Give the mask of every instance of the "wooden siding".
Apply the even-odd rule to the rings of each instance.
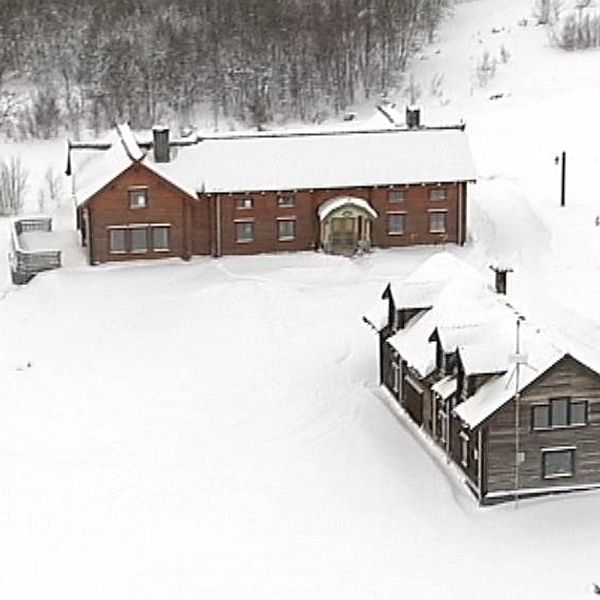
[[[141,164],[135,163],[85,204],[89,214],[91,237],[91,262],[96,263],[111,261],[173,257],[188,258],[192,252],[189,236],[185,234],[186,202],[195,200]],[[109,228],[113,227],[134,225],[137,224],[169,224],[169,251],[136,253],[112,254],[109,250]],[[136,187],[146,187],[148,191],[148,207],[131,209],[129,205],[129,190]]]
[[[565,357],[522,394],[520,402],[520,449],[526,456],[520,467],[519,489],[550,489],[563,486],[582,486],[600,483],[600,377],[570,357]],[[490,493],[514,490],[515,486],[515,404],[512,400],[493,416],[484,428],[486,440],[486,476],[485,487]],[[588,398],[588,424],[584,426],[558,428],[542,431],[532,431],[532,407],[558,397]],[[542,473],[542,449],[564,446],[575,446],[575,471],[573,476],[554,479],[544,479]]]
[[[313,250],[320,247],[320,224],[317,209],[325,202],[335,197],[350,196],[364,199],[370,203],[379,215],[372,223],[372,245],[380,248],[450,242],[463,243],[466,224],[466,198],[467,184],[463,182],[404,186],[341,188],[310,190],[264,191],[230,194],[200,194],[198,198],[193,198],[140,163],[135,163],[84,204],[88,211],[91,246],[91,262],[99,262],[179,256],[185,258],[195,255],[207,255],[254,254],[268,252]],[[168,223],[170,227],[170,252],[148,252],[141,254],[110,254],[107,227],[144,223]],[[128,189],[138,186],[148,187],[149,208],[129,209]],[[443,233],[430,233],[429,228],[429,215],[432,210],[445,211],[447,215],[447,230]],[[388,234],[388,215],[399,212],[406,214],[405,232],[401,234]],[[279,219],[294,219],[296,225],[294,239],[278,240],[278,223]],[[251,221],[254,225],[254,238],[250,241],[236,240],[236,225],[237,221]],[[293,207],[278,206],[278,196],[292,196],[296,199]],[[442,188],[446,191],[446,198],[437,201],[431,198],[431,191]],[[250,197],[253,202],[252,208],[237,208],[237,200]],[[389,199],[392,191],[403,191],[405,200],[393,202]]]

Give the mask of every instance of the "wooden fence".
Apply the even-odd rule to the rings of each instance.
[[[59,268],[61,264],[61,251],[53,249],[30,250],[22,247],[21,235],[30,232],[45,232],[50,233],[52,229],[52,219],[48,217],[29,217],[14,219],[12,223],[11,240],[12,251],[10,257],[12,279],[14,284],[26,284],[39,272]]]

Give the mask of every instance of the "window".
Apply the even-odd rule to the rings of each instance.
[[[393,384],[392,386],[394,392],[399,393],[401,384],[401,369],[400,365],[396,363],[392,363],[392,380]]]
[[[533,425],[533,429],[546,429],[550,428],[550,409],[548,405],[544,405],[542,406],[534,406],[532,410],[533,412],[532,417]]]
[[[429,211],[429,233],[445,233],[447,224],[447,215],[446,211]]]
[[[572,401],[570,404],[570,424],[573,426],[578,426],[587,424],[587,401],[583,400],[578,401]]]
[[[295,239],[296,231],[296,223],[295,219],[280,219],[277,221],[278,231],[278,241],[287,241]]]
[[[406,199],[406,195],[404,190],[392,190],[388,192],[388,201],[391,202],[402,202]]]
[[[151,228],[152,243],[152,247],[154,251],[159,252],[166,252],[170,250],[169,241],[169,227],[163,226],[155,226]]]
[[[588,416],[587,399],[554,398],[550,400],[547,404],[537,405],[532,407],[532,430],[545,430],[555,428],[582,426],[587,424]]]
[[[438,398],[437,402],[436,429],[439,441],[444,444],[446,443],[447,439],[447,429],[448,421],[446,405],[445,401],[441,398]]]
[[[542,459],[543,479],[549,479],[560,478],[573,476],[574,472],[574,466],[575,448],[558,448],[556,449],[548,449],[542,450]]]
[[[447,196],[445,188],[436,188],[430,190],[430,200],[436,201],[445,200]]]
[[[278,197],[277,202],[278,206],[284,208],[294,207],[295,205],[295,197],[292,195],[284,195]]]
[[[406,215],[402,213],[388,213],[388,235],[401,235],[405,233],[406,219]]]
[[[244,222],[236,222],[235,225],[236,238],[236,242],[241,243],[245,243],[252,242],[254,238],[254,223],[250,221],[246,221]]]
[[[247,198],[240,198],[236,199],[236,208],[239,209],[252,209],[253,207],[253,198],[245,197]]]
[[[137,188],[129,190],[129,208],[134,209],[147,208],[148,204],[148,192],[147,188]]]
[[[460,462],[463,467],[468,467],[469,457],[469,436],[464,432],[460,432]]]
[[[555,399],[550,401],[551,413],[551,422],[553,427],[564,427],[569,424],[568,411],[569,400],[566,398],[562,398],[560,399]]]
[[[115,254],[126,253],[126,228],[110,228],[109,231],[109,253]]]
[[[144,253],[148,251],[148,231],[147,227],[133,227],[129,229],[130,237],[130,251],[133,253]]]

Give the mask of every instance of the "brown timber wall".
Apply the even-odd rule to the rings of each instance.
[[[87,202],[92,236],[93,262],[155,258],[170,256],[188,257],[192,255],[219,254],[252,254],[270,252],[312,250],[319,247],[320,237],[319,206],[334,197],[349,196],[366,199],[380,215],[373,221],[372,240],[374,246],[383,248],[421,244],[460,242],[460,219],[464,218],[465,210],[459,210],[459,188],[463,187],[466,200],[466,184],[416,185],[411,186],[367,187],[285,192],[262,192],[238,194],[204,194],[197,198],[192,198],[144,166],[136,163]],[[109,254],[108,227],[112,226],[154,223],[170,223],[170,252],[134,254]],[[149,201],[148,208],[129,209],[128,189],[138,186],[148,187]],[[429,233],[429,214],[431,210],[446,211],[446,233]],[[295,219],[296,226],[295,239],[278,240],[278,219]],[[388,216],[392,213],[405,213],[405,232],[401,234],[388,234]],[[236,222],[250,221],[254,223],[254,239],[250,241],[236,241]],[[278,206],[278,196],[289,196],[295,197],[295,207]],[[446,198],[442,200],[431,200],[431,189],[446,189]],[[398,202],[389,201],[389,191],[404,191],[405,199]],[[238,208],[237,199],[252,198],[252,208]]]
[[[109,261],[178,257],[187,258],[191,253],[190,242],[187,238],[184,224],[186,217],[185,203],[196,202],[191,197],[142,165],[135,163],[86,203],[90,216],[90,226],[92,237],[92,253],[91,262],[98,263]],[[109,249],[109,227],[127,226],[136,224],[170,224],[169,238],[170,248],[168,252],[156,252],[150,251],[138,254],[110,254]],[[129,205],[129,189],[145,186],[148,190],[148,207],[131,209]],[[202,246],[197,246],[195,250],[202,250]]]

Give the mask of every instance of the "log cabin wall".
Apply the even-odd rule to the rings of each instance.
[[[139,163],[135,163],[129,168],[87,201],[85,208],[88,212],[91,243],[91,251],[90,262],[97,263],[137,259],[153,259],[171,257],[188,258],[191,252],[185,235],[186,203],[196,201],[187,194]],[[150,238],[151,225],[168,225],[168,249],[154,250],[149,238],[147,250],[142,252],[133,252],[128,248],[121,252],[110,251],[110,231],[114,228],[123,228],[128,231],[133,226],[147,226]],[[141,189],[147,190],[147,206],[132,208],[130,202],[130,191]]]
[[[520,466],[519,489],[547,489],[590,485],[600,483],[600,377],[572,358],[567,356],[560,361],[522,394],[520,402],[520,448],[524,455],[524,460]],[[491,494],[515,489],[515,402],[511,401],[491,418],[484,428],[486,443],[486,488]],[[542,430],[533,430],[533,406],[546,405],[551,399],[565,398],[587,401],[587,425],[555,427]],[[544,477],[544,451],[571,448],[574,454],[573,471],[571,475]]]
[[[89,213],[93,253],[92,262],[154,258],[213,254],[218,255],[253,254],[268,252],[313,250],[320,247],[320,224],[317,209],[326,201],[339,196],[350,196],[367,200],[380,215],[372,223],[372,245],[382,248],[451,242],[461,243],[460,220],[465,213],[464,206],[459,209],[459,201],[465,205],[466,199],[458,183],[424,185],[311,190],[225,194],[202,194],[197,198],[192,198],[141,164],[135,163],[128,169],[85,203]],[[170,227],[170,246],[168,251],[154,252],[151,247],[144,253],[115,253],[110,251],[108,227],[128,226],[137,223],[167,223]],[[144,186],[148,191],[148,207],[132,209],[128,203],[128,190]],[[390,232],[390,215],[404,214],[404,231]],[[292,235],[282,235],[282,227],[286,229]],[[429,231],[441,227],[446,231]]]

